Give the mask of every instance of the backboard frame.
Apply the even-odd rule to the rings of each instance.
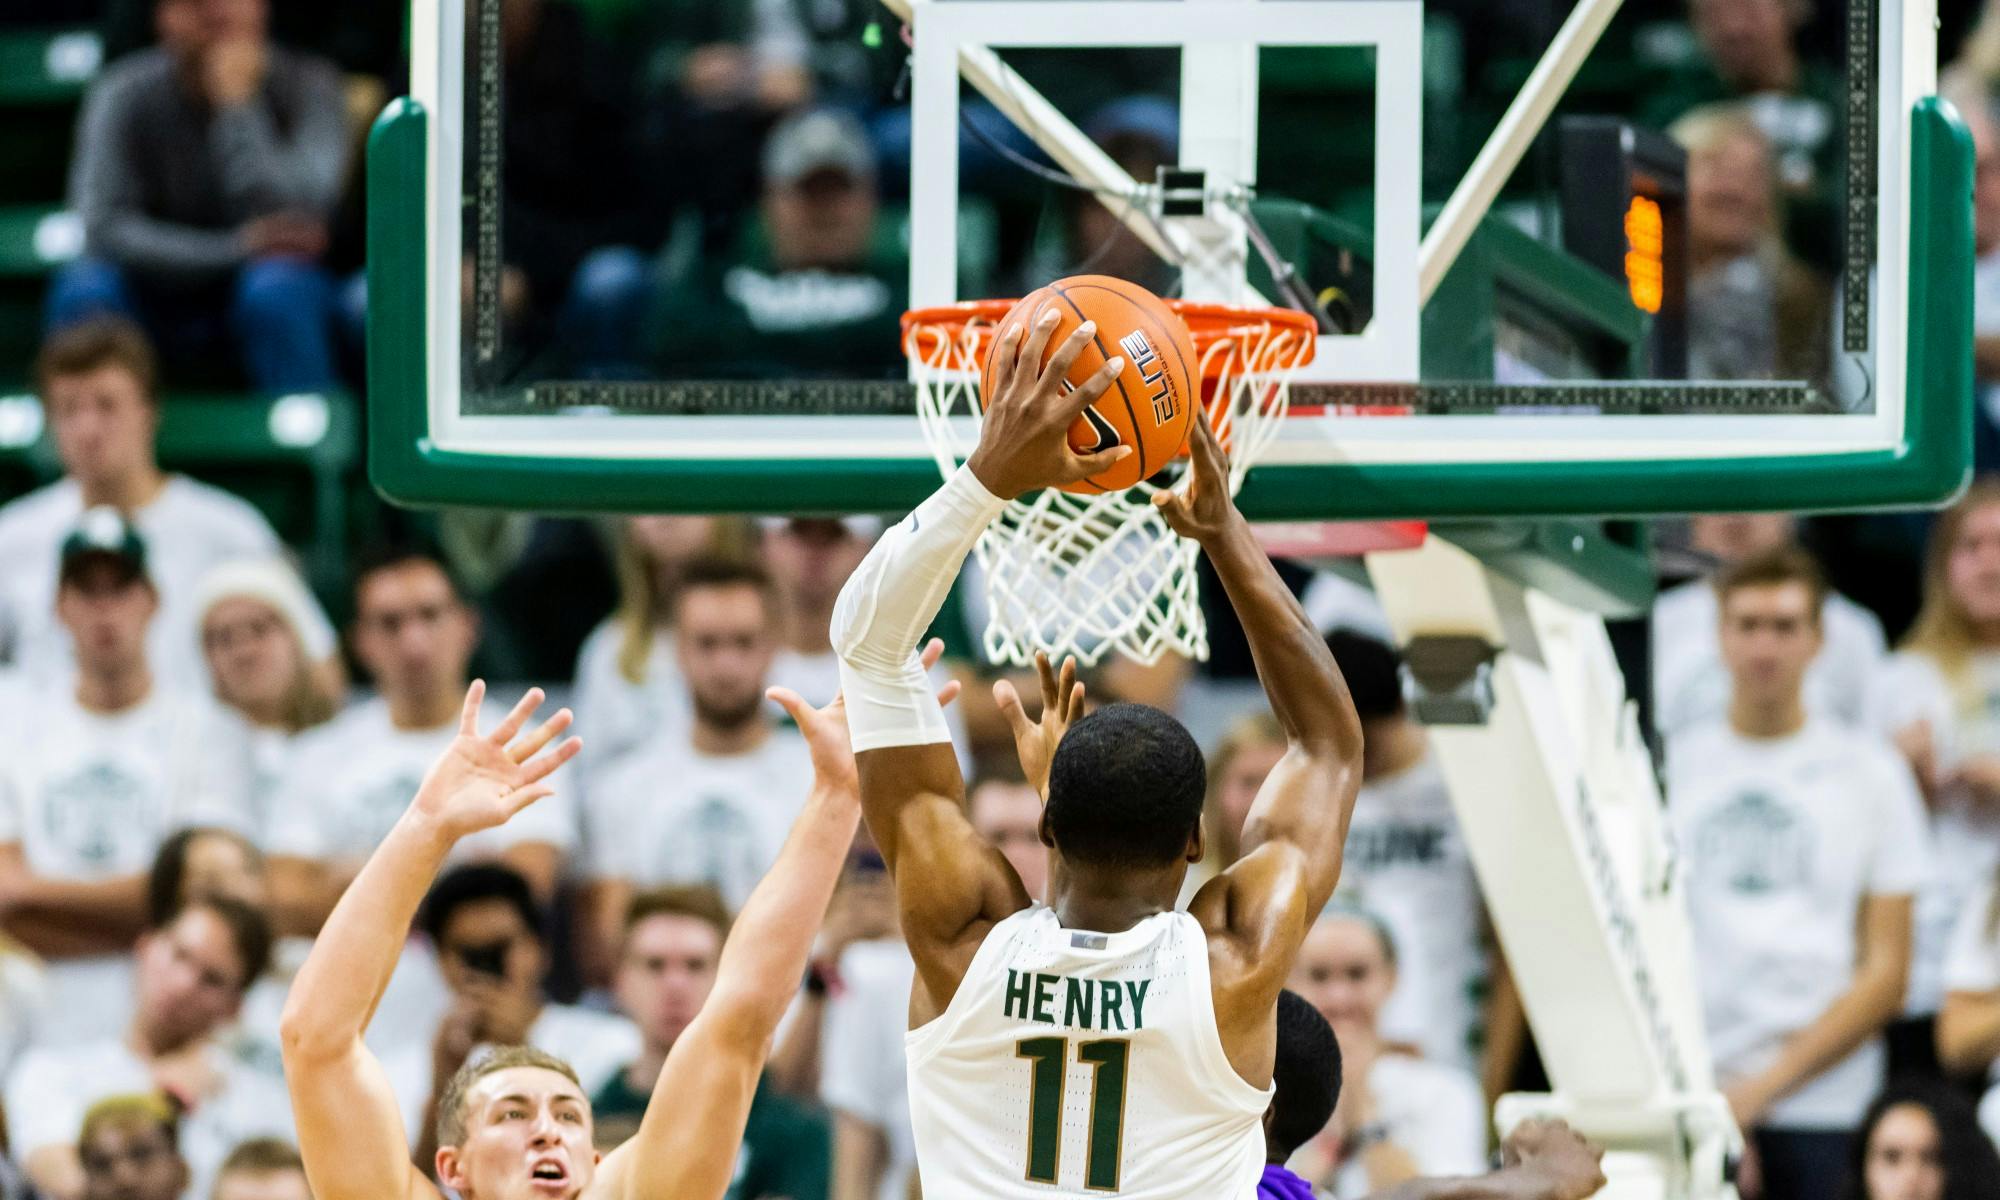
[[[699,443],[671,457],[639,443],[613,457],[540,453],[531,445],[471,449],[464,435],[469,422],[456,414],[456,354],[431,354],[432,339],[458,337],[457,290],[430,287],[427,279],[456,277],[459,235],[433,200],[442,186],[457,191],[463,104],[447,86],[445,29],[463,28],[463,0],[422,0],[413,7],[413,89],[435,100],[398,99],[380,118],[369,143],[370,474],[379,491],[396,503],[596,511],[720,511],[789,512],[894,511],[914,505],[935,486],[936,470],[916,440],[908,457],[711,456]],[[1910,210],[1928,219],[1900,223],[1908,238],[1884,263],[1904,258],[1908,277],[1903,414],[1887,445],[1822,454],[1630,461],[1580,459],[1547,445],[1555,461],[1424,463],[1287,461],[1281,456],[1254,471],[1241,499],[1246,512],[1259,518],[1442,519],[1500,516],[1639,515],[1696,510],[1766,509],[1831,510],[1934,504],[1950,497],[1968,475],[1971,378],[1971,155],[1969,139],[1946,103],[1927,96],[1902,115]],[[639,438],[646,418],[608,418],[625,437]],[[1730,417],[1745,434],[1787,418]],[[879,423],[887,443],[900,418],[842,418]]]

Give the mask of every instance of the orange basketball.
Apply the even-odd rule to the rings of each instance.
[[[1090,494],[1127,489],[1154,474],[1186,450],[1194,412],[1200,401],[1198,365],[1191,336],[1181,317],[1148,289],[1112,277],[1089,275],[1063,278],[1024,297],[996,326],[982,365],[981,405],[992,392],[992,348],[1012,325],[1032,324],[1052,305],[1062,314],[1044,355],[1044,362],[1083,321],[1095,321],[1096,335],[1068,372],[1070,385],[1082,384],[1099,371],[1109,358],[1122,355],[1126,365],[1114,385],[1070,428],[1069,444],[1080,453],[1092,453],[1123,445],[1133,446],[1134,453],[1101,475],[1062,487],[1068,492]]]

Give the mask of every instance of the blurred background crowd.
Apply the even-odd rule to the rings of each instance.
[[[576,1064],[608,1147],[632,1132],[667,1051],[702,1005],[733,910],[773,859],[811,777],[803,746],[762,692],[777,683],[824,703],[837,686],[827,618],[880,521],[391,511],[359,483],[363,136],[408,77],[401,6],[222,0],[47,0],[0,22],[0,390],[0,619],[0,1197],[65,1200],[301,1200],[275,1032],[288,980],[339,894],[448,740],[469,678],[541,684],[574,707],[588,749],[563,794],[461,849],[429,900],[369,1036],[390,1070],[420,1163],[428,1164],[438,1089],[482,1045],[528,1042]],[[1693,517],[1654,529],[1662,588],[1651,617],[1620,629],[1687,869],[1709,1036],[1736,1112],[1755,1132],[1750,1195],[1921,1200],[2000,1195],[2000,891],[2000,482],[1985,476],[1943,515]],[[900,372],[910,126],[899,32],[869,0],[503,0],[505,232],[499,302],[517,372],[603,378],[894,377]],[[1339,1200],[1485,1163],[1494,1097],[1538,1082],[1537,1057],[1424,730],[1407,714],[1383,615],[1354,573],[1280,564],[1333,646],[1367,724],[1366,776],[1337,901],[1315,926],[1293,984],[1334,1023],[1348,1066],[1342,1107],[1299,1165]],[[1691,375],[1815,380],[1827,373],[1841,177],[1843,7],[1828,0],[1631,0],[1565,108],[1622,115],[1672,135],[1689,153]],[[915,1193],[901,1041],[910,970],[879,856],[862,840],[759,1094],[733,1195],[741,1200],[899,1200]],[[1013,161],[1035,153],[994,110],[968,106],[961,287],[1005,296],[1081,264],[1172,292],[1174,275],[1088,196],[1051,189]],[[1206,878],[1230,863],[1250,800],[1283,749],[1225,605],[1211,605],[1211,663],[1111,664],[1087,677],[1092,701],[1139,700],[1179,714],[1209,751]],[[1435,0],[1427,15],[1427,182],[1450,185],[1569,9],[1557,0]],[[1977,141],[1979,463],[2000,462],[2000,4],[1941,3],[1945,85]],[[1179,124],[1170,54],[1052,52],[1009,59],[1137,178],[1174,159]],[[1038,814],[977,653],[978,600],[966,595],[942,619],[972,818],[1039,895],[1048,876]],[[1350,149],[1304,137],[1273,153],[1264,186],[1342,212]],[[1320,59],[1267,79],[1302,130],[1356,85]],[[1509,193],[1533,203],[1535,160]]]

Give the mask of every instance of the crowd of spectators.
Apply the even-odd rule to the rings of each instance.
[[[271,392],[359,383],[358,135],[406,70],[373,5],[339,30],[260,0],[134,0],[107,5],[108,62],[82,108],[70,187],[87,249],[52,280],[34,381],[63,475],[0,510],[0,1199],[305,1200],[276,1045],[286,986],[331,908],[447,742],[475,664],[557,662],[533,680],[567,692],[588,748],[564,792],[460,848],[430,897],[370,1030],[425,1166],[441,1087],[483,1046],[525,1043],[566,1058],[594,1099],[601,1147],[631,1135],[666,1055],[705,1001],[732,913],[774,857],[811,777],[803,743],[763,692],[776,683],[823,704],[837,686],[827,629],[834,599],[882,526],[874,519],[626,516],[599,526],[518,515],[497,568],[453,523],[355,555],[346,594],[315,596],[257,508],[159,464],[155,441],[170,388],[219,376]],[[1662,540],[1680,547],[1635,678],[1661,753],[1663,792],[1686,872],[1701,995],[1719,1078],[1752,1143],[1742,1187],[1767,1200],[2000,1196],[2000,967],[2000,482],[1986,475],[1947,513],[1892,527],[1901,574],[1849,599],[1854,525],[1770,515],[1695,518]],[[871,0],[503,0],[500,45],[508,84],[500,309],[511,343],[559,368],[599,376],[874,376],[898,370],[910,121],[896,94],[904,49]],[[1292,984],[1335,1028],[1348,1066],[1340,1108],[1292,1164],[1339,1200],[1482,1164],[1496,1095],[1535,1080],[1535,1050],[1428,735],[1406,709],[1385,622],[1364,589],[1295,571],[1366,723],[1367,751],[1339,894],[1309,935]],[[1830,378],[1839,220],[1841,83],[1810,0],[1687,0],[1694,67],[1632,107],[1689,152],[1691,374],[1698,378]],[[906,1200],[915,1186],[901,1038],[911,976],[882,862],[863,832],[749,1118],[735,1200]],[[1020,220],[1019,142],[996,112],[969,104],[964,178],[999,211],[990,281],[998,292],[1081,263],[1166,289],[1173,273],[1085,194]],[[1284,748],[1275,722],[1215,673],[1117,665],[1089,678],[1091,700],[1145,699],[1186,717],[1211,754],[1205,845],[1189,889],[1232,863],[1250,801]],[[2000,13],[1992,4],[1946,75],[1977,144],[1979,465],[2000,468]],[[1023,778],[984,669],[967,652],[941,666],[971,683],[953,714],[974,823],[1038,897],[1048,885],[1038,794]],[[1075,72],[1073,59],[1037,75],[1088,104],[1084,129],[1136,177],[1173,160],[1179,112],[1170,98]],[[561,581],[563,631],[544,636],[510,571],[550,541],[583,545],[605,580],[601,605]]]

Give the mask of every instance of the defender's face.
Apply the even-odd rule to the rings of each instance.
[[[465,1133],[460,1145],[439,1148],[437,1162],[439,1180],[467,1200],[575,1200],[591,1185],[599,1157],[592,1144],[592,1119],[589,1103],[575,1084],[558,1072],[538,1067],[517,1067],[495,1072],[480,1079],[466,1096]]]

